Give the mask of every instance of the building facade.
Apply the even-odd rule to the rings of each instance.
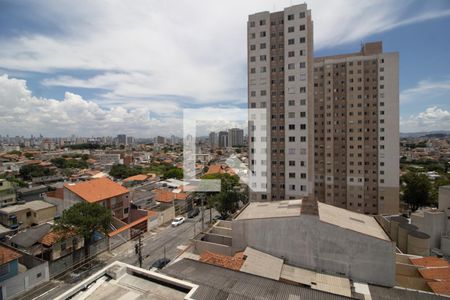
[[[0,207],[11,205],[16,203],[16,193],[15,193],[13,185],[8,181],[4,179],[0,179]]]
[[[218,134],[218,144],[219,148],[225,148],[229,147],[229,136],[227,131],[220,131]]]
[[[365,43],[359,52],[355,53],[315,58],[314,69],[314,159],[315,198],[323,202],[362,213],[375,214],[390,214],[399,212],[399,89],[398,52],[384,53],[381,42]]]
[[[237,128],[232,128],[228,130],[228,134],[229,144],[231,147],[236,147],[243,146],[244,144],[244,133],[243,129]]]
[[[248,108],[265,111],[258,117],[265,118],[265,124],[258,128],[266,132],[262,136],[256,133],[256,128],[250,120],[248,135],[249,151],[249,164],[253,174],[250,179],[251,188],[250,201],[260,201],[290,199],[306,197],[313,195],[314,182],[313,177],[313,69],[313,25],[310,11],[304,3],[286,8],[282,11],[272,13],[268,12],[261,12],[249,16],[248,25]],[[254,144],[264,142],[264,146],[256,146]]]

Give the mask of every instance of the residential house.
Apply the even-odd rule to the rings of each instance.
[[[19,253],[11,249],[4,246],[0,245],[0,282],[2,282],[17,275],[19,271],[19,264],[18,260],[22,255]]]
[[[41,200],[37,200],[35,201],[31,201],[24,204],[14,205],[6,207],[0,208],[0,223],[7,227],[23,229],[31,226],[44,223],[53,220],[55,216],[56,212],[56,206]]]
[[[83,182],[75,183],[68,183],[64,185],[64,200],[78,202],[85,201],[89,203],[97,203],[102,205],[107,208],[111,209],[113,216],[127,223],[130,210],[130,201],[129,190],[121,185],[107,178],[100,178]]]
[[[43,259],[49,261],[53,261],[70,254],[84,247],[84,238],[78,235],[74,232],[67,233],[63,233],[54,231],[50,231],[39,240],[43,247],[43,251],[42,255]]]
[[[11,205],[16,203],[16,195],[13,187],[11,183],[8,181],[4,179],[0,179],[0,207]]]

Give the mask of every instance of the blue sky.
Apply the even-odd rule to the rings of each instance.
[[[131,1],[24,1],[0,0],[0,129],[0,134],[25,135],[41,133],[48,136],[87,135],[115,135],[119,132],[145,137],[163,133],[167,135],[180,133],[182,108],[246,107],[246,22],[248,14],[266,10],[273,11],[298,2],[292,1],[273,1],[259,0],[214,2],[203,0]],[[401,131],[450,130],[450,0],[400,1],[376,0],[371,1],[344,0],[340,1],[309,1],[314,23],[315,56],[359,51],[360,42],[382,40],[386,51],[398,51],[400,55]]]

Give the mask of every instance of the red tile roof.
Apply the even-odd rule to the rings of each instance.
[[[2,265],[10,262],[22,256],[23,255],[11,249],[0,245],[0,265]]]
[[[450,282],[446,281],[443,281],[439,282],[427,282],[428,285],[434,293],[445,295],[450,295]]]
[[[155,195],[154,199],[159,202],[170,203],[175,200],[186,200],[188,195],[188,194],[182,192],[180,193],[173,193],[172,191],[163,189],[157,189],[155,190],[154,191]]]
[[[40,239],[40,243],[48,247],[52,246],[54,244],[60,240],[69,238],[74,236],[77,234],[74,232],[70,232],[64,233],[60,232],[50,231]]]
[[[147,180],[148,176],[143,174],[140,174],[126,178],[123,180],[124,182],[137,181],[143,181]]]
[[[65,184],[64,187],[73,192],[86,201],[92,203],[97,202],[128,193],[129,191],[128,189],[119,184],[114,182],[107,178],[99,178],[75,184]]]
[[[233,256],[227,256],[218,254],[211,252],[207,251],[200,255],[200,261],[222,267],[234,270],[240,270],[244,262],[244,254],[243,252],[239,252],[237,253]]]
[[[425,267],[443,267],[450,266],[447,260],[440,258],[432,256],[428,257],[418,258],[410,258],[410,260],[413,265]]]
[[[422,268],[418,270],[422,277],[427,280],[431,280],[448,281],[450,280],[450,267],[434,267],[432,268]]]

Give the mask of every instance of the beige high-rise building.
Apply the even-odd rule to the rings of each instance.
[[[398,213],[399,207],[399,57],[397,52],[384,53],[381,42],[363,44],[360,52],[348,54],[314,58],[314,158],[315,196],[319,201],[367,214]]]
[[[250,179],[250,186],[253,190],[250,194],[250,201],[278,200],[300,198],[314,195],[313,191],[314,187],[313,111],[314,107],[313,86],[313,25],[310,11],[305,4],[288,7],[278,12],[261,12],[249,16],[248,24],[248,107],[259,109],[265,112],[254,117],[262,117],[267,121],[257,127],[254,122],[249,124],[249,164],[253,174]],[[259,132],[254,129],[262,129],[263,133]]]

